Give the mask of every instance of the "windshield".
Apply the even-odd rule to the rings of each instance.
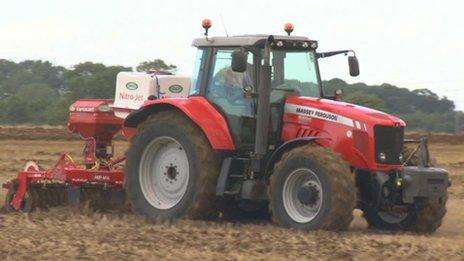
[[[320,97],[319,80],[316,65],[315,52],[301,51],[279,50],[272,50],[271,56],[272,68],[272,81],[271,88],[274,90],[281,90],[287,92],[293,92],[297,95],[301,96]]]

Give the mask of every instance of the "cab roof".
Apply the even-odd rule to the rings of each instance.
[[[194,39],[191,46],[200,47],[216,47],[214,46],[222,47],[231,46],[229,47],[242,46],[259,46],[264,44],[269,35],[261,34],[256,34],[252,35],[241,35],[226,37],[223,36],[219,37],[212,37],[206,38],[206,37]],[[289,41],[312,42],[316,42],[306,37],[300,36],[273,35],[274,37],[274,41]]]

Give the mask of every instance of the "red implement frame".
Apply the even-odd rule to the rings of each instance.
[[[42,170],[35,167],[28,168],[18,173],[17,179],[14,195],[10,204],[14,209],[19,210],[24,200],[30,184],[42,184],[47,187],[47,183],[61,183],[70,187],[78,187],[87,184],[96,184],[123,190],[124,176],[123,168],[116,165],[126,160],[124,156],[111,159],[113,152],[112,140],[115,134],[121,130],[123,120],[115,116],[112,110],[99,111],[98,108],[102,106],[108,106],[113,102],[110,100],[77,100],[72,106],[68,123],[68,128],[71,132],[79,134],[85,140],[84,157],[84,163],[86,167],[78,166],[68,154],[62,154],[56,163],[48,170]],[[3,187],[10,189],[13,185],[13,181],[3,184]]]
[[[123,169],[121,168],[113,167],[117,164],[125,160],[125,157],[120,157],[110,162],[105,166],[98,169],[85,169],[80,167],[74,163],[70,156],[66,154],[62,154],[57,162],[50,170],[30,170],[20,171],[18,174],[18,187],[11,203],[11,204],[15,209],[19,210],[26,194],[29,184],[34,183],[43,183],[47,181],[59,181],[72,186],[79,186],[84,184],[95,183],[123,189],[124,177]],[[8,189],[11,185],[10,181],[2,186]]]

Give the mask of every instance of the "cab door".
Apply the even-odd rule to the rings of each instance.
[[[231,66],[233,49],[213,49],[209,77],[207,84],[205,96],[225,116],[232,134],[234,138],[235,144],[238,150],[245,151],[252,150],[254,144],[255,128],[255,98],[245,97],[244,88],[250,88],[254,91],[257,85],[256,80],[256,70],[253,55],[249,52],[247,70],[242,73],[232,71]]]

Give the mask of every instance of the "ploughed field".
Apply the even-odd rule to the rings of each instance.
[[[453,184],[450,190],[447,215],[442,226],[434,235],[422,236],[409,233],[385,233],[369,230],[358,211],[349,231],[340,233],[321,231],[307,233],[282,229],[264,221],[258,224],[244,223],[210,222],[183,220],[170,224],[152,224],[130,213],[117,212],[109,213],[98,213],[85,208],[60,207],[28,214],[6,214],[0,211],[0,260],[17,259],[62,259],[67,258],[78,259],[153,259],[157,257],[168,259],[194,258],[219,259],[292,259],[353,259],[360,260],[377,258],[398,259],[441,259],[464,260],[464,136],[434,135],[430,136],[430,148],[439,165],[449,170]],[[66,133],[65,128],[39,127],[21,127],[1,126],[0,131],[0,183],[12,179],[27,160],[38,160],[43,167],[49,167],[57,158],[60,152],[68,152],[79,162],[84,144],[77,138]],[[123,140],[117,140],[116,145],[117,152],[122,152],[128,146]],[[3,204],[6,191],[2,191],[0,198]]]

